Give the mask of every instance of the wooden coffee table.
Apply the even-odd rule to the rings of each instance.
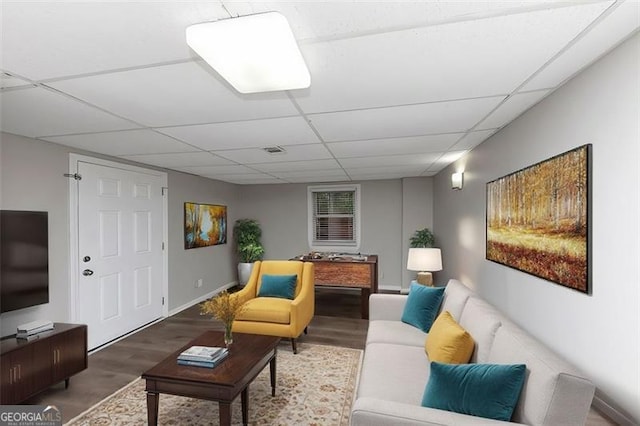
[[[242,419],[244,425],[248,424],[248,386],[269,363],[272,396],[275,396],[276,376],[276,360],[277,348],[280,338],[276,337],[239,333],[234,333],[229,355],[213,369],[178,365],[177,358],[180,353],[193,345],[223,347],[224,343],[223,332],[209,331],[196,338],[149,370],[142,374],[142,378],[146,380],[148,425],[157,425],[160,393],[217,401],[219,405],[219,415],[220,425],[231,425],[231,403],[241,393]]]

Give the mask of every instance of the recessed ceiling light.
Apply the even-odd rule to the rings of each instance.
[[[186,29],[186,43],[240,93],[252,93],[306,88],[310,86],[310,75],[287,20],[283,15],[277,12],[263,13],[192,25]]]

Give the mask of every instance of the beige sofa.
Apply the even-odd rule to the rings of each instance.
[[[584,425],[596,387],[574,368],[535,339],[457,280],[449,280],[440,311],[447,310],[474,338],[476,346],[470,362],[500,364],[526,364],[527,371],[523,388],[511,420],[515,423],[551,426]],[[420,406],[431,367],[424,348],[427,333],[400,321],[407,295],[373,294],[370,298],[370,320],[365,351],[357,390],[349,424],[356,426],[411,425],[487,425],[510,423]]]

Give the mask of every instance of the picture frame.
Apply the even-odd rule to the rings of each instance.
[[[487,183],[486,188],[486,259],[530,274],[584,293],[590,293],[591,289],[591,144],[586,144]]]
[[[184,249],[190,249],[225,244],[227,241],[227,206],[221,205],[206,204],[191,202],[184,202]]]

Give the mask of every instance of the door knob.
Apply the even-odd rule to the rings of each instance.
[[[86,269],[81,273],[85,276],[89,276],[93,275],[94,272],[93,271],[89,269]]]

